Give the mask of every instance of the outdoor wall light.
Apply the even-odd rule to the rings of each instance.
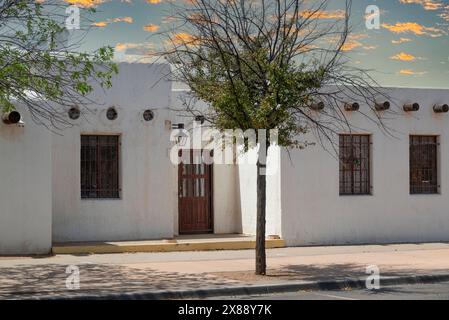
[[[433,109],[435,113],[445,113],[449,111],[449,106],[446,104],[442,104],[444,105],[434,105]]]
[[[22,118],[20,113],[17,111],[10,111],[12,112],[5,113],[3,114],[2,119],[5,124],[20,124]]]
[[[310,106],[310,110],[311,109],[315,111],[319,111],[323,110],[325,105],[324,104],[324,103],[320,101],[321,102],[316,103],[312,103]]]
[[[106,115],[107,119],[112,120],[110,121],[117,119],[118,115],[117,111],[116,110],[114,107],[109,107],[106,113]]]
[[[184,129],[184,123],[180,123],[176,124],[172,124],[172,129],[178,130],[178,131],[175,136],[177,141],[177,144],[180,146],[185,146],[189,136],[183,129]]]
[[[360,105],[356,102],[352,103],[345,103],[344,107],[345,111],[358,111],[360,107]]]
[[[414,112],[419,110],[420,106],[418,103],[414,103],[412,104],[404,104],[403,109],[404,111],[409,112]]]
[[[375,110],[378,111],[384,111],[389,109],[390,107],[390,102],[386,101],[382,103],[375,103]]]

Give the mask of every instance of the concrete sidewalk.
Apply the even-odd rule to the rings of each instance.
[[[318,283],[347,284],[349,280],[361,283],[366,276],[366,267],[370,265],[378,265],[382,277],[406,278],[415,281],[426,278],[422,275],[433,275],[432,280],[444,279],[449,273],[449,244],[441,243],[413,244],[286,248],[268,250],[268,275],[264,277],[253,276],[254,250],[226,251],[148,253],[87,255],[58,255],[50,257],[6,257],[0,258],[0,298],[31,298],[47,296],[68,297],[87,295],[91,296],[139,292],[141,294],[155,292],[160,294],[169,291],[187,292],[200,291],[204,294],[225,288],[259,287],[261,291],[271,286],[283,287],[287,284],[305,284],[302,288]],[[66,269],[67,265],[77,265],[80,271],[80,290],[70,290],[66,289]]]

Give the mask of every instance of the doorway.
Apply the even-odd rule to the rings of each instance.
[[[179,223],[179,234],[190,234],[213,233],[212,192],[212,165],[203,163],[201,155],[203,150],[180,150],[186,154],[181,153],[180,156],[183,161],[178,166],[178,201]]]

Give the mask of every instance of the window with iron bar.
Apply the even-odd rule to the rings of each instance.
[[[339,191],[340,195],[371,195],[370,150],[371,144],[370,139],[370,135],[350,134],[343,134],[339,136]]]
[[[438,136],[411,135],[410,138],[410,194],[434,194],[438,193],[438,163],[437,159],[438,155]]]
[[[81,199],[87,199],[91,198],[98,199],[115,199],[119,198],[120,191],[119,186],[119,135],[81,135]]]

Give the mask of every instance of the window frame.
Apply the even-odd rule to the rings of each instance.
[[[99,133],[82,133],[80,136],[80,198],[85,201],[90,200],[122,200],[121,175],[121,146],[122,146],[120,134],[108,133],[103,134]],[[98,164],[100,144],[98,142],[99,137],[116,137],[116,145],[114,146],[116,149],[116,155],[115,159],[117,163],[115,167],[116,167],[116,179],[115,177],[117,187],[109,190],[110,194],[103,196],[97,193],[101,193],[101,188],[97,188],[96,190],[90,192],[96,192],[97,194],[96,196],[83,195],[83,158],[82,160],[83,137],[94,137],[98,140],[95,146],[96,157],[95,155],[97,165],[96,166],[95,170],[98,180],[99,174],[99,168],[101,168],[101,164],[102,163]]]
[[[410,134],[409,137],[409,195],[437,195],[441,194],[440,177],[441,172],[440,165],[440,136],[435,134]],[[435,149],[434,151],[435,159],[433,159],[433,166],[431,169],[435,178],[435,184],[429,186],[412,184],[414,181],[412,178],[413,170],[417,165],[412,163],[412,160],[417,158],[412,156],[412,143],[414,138],[430,138],[434,139],[433,145]],[[418,188],[423,188],[426,187],[430,189],[433,188],[433,189],[427,192],[422,190],[419,192]],[[421,146],[426,146],[430,144],[428,143],[426,144],[421,144]],[[420,170],[426,170],[421,168]],[[419,175],[416,172],[415,175]]]
[[[339,154],[338,158],[339,162],[339,196],[371,196],[373,191],[372,184],[373,180],[372,173],[372,134],[366,133],[356,133],[350,134],[346,133],[344,134],[339,134]],[[356,171],[353,165],[351,166],[351,170],[345,170],[351,172],[351,179],[350,184],[351,192],[344,192],[344,186],[342,189],[342,184],[346,183],[342,179],[342,168],[345,163],[342,158],[342,148],[346,148],[349,146],[342,144],[342,138],[346,137],[356,137],[365,138],[368,140],[364,143],[360,138],[359,145],[360,150],[362,150],[361,146],[366,143],[367,147],[367,153],[364,159],[359,157],[358,159],[366,160],[367,162],[366,168],[362,171],[362,165],[360,165],[360,177],[361,177],[364,170],[367,177],[367,179],[365,182],[360,178],[359,185],[360,191],[365,183],[366,192],[356,192],[355,190],[356,186],[354,178],[354,174]],[[354,143],[352,139],[350,144],[351,150],[354,150]],[[353,151],[350,153],[353,154]]]

